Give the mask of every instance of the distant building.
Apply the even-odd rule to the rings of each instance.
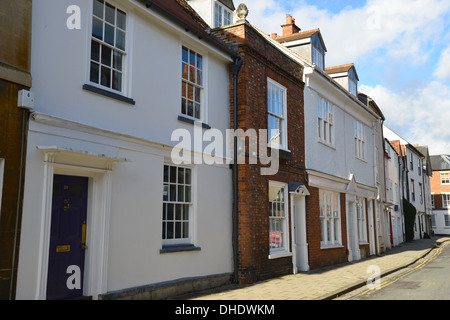
[[[436,155],[430,157],[433,170],[433,175],[431,179],[432,209],[433,207],[432,226],[433,230],[436,235],[450,235],[450,155]]]

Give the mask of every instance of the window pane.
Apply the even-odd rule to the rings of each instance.
[[[184,206],[183,204],[183,220],[188,221],[189,219],[189,205],[185,204]]]
[[[183,238],[189,238],[189,224],[188,222],[184,222],[183,225]]]
[[[175,220],[182,220],[182,205],[176,205],[175,216]]]
[[[118,70],[121,71],[122,71],[123,55],[120,53],[116,51],[114,51],[113,54],[113,59],[114,59],[113,63],[113,67]]]
[[[102,54],[101,52],[102,59],[101,63],[107,66],[111,66],[111,63],[112,49],[104,45],[102,45]]]
[[[109,4],[107,3],[106,2],[105,13],[105,20],[110,23],[114,25],[115,23],[115,8]]]
[[[169,185],[164,185],[163,188],[163,201],[168,201],[169,199]]]
[[[94,17],[93,19],[92,36],[98,39],[103,40],[103,22],[98,19]]]
[[[116,45],[115,45],[118,49],[125,50],[125,33],[123,31],[117,30],[116,31]]]
[[[117,27],[121,28],[122,30],[126,30],[126,14],[120,10],[117,10]]]
[[[191,188],[190,186],[186,186],[185,189],[185,202],[192,202],[191,195]]]
[[[111,87],[111,69],[107,68],[102,66],[101,69],[101,85],[108,87]]]
[[[95,41],[91,41],[91,60],[93,60],[99,62],[100,60],[100,45],[99,43]]]
[[[187,104],[186,99],[183,98],[182,101],[182,114],[187,114]]]
[[[171,184],[169,188],[169,201],[174,201],[175,203],[176,199],[176,186],[175,184]]]
[[[104,4],[103,0],[94,0],[93,10],[93,14],[98,17],[102,19],[103,19],[103,14]]]
[[[191,169],[185,169],[185,183],[189,185],[191,184]]]
[[[90,77],[90,81],[95,83],[99,83],[99,76],[100,68],[98,64],[91,62]]]
[[[172,204],[167,204],[167,220],[174,220],[174,205]]]
[[[195,102],[194,116],[195,118],[200,119],[200,104],[196,103]]]
[[[187,48],[183,47],[182,50],[182,61],[186,63],[187,65],[189,62],[189,52]]]
[[[113,46],[114,46],[114,31],[115,33],[114,27],[111,26],[107,24],[105,24],[105,37],[104,41],[109,44]]]
[[[171,183],[175,183],[177,182],[176,178],[177,180],[177,168],[172,166],[170,168],[170,181]]]
[[[122,91],[122,75],[121,73],[117,71],[113,71],[113,84],[112,88],[115,90],[120,91]]]
[[[189,80],[189,76],[188,78],[189,73],[188,64],[183,62],[182,65],[182,78],[186,80]]]
[[[188,116],[192,116],[194,115],[193,112],[194,107],[193,102],[189,101],[188,102],[188,107],[187,114]]]
[[[201,55],[197,55],[197,68],[201,70],[203,69],[203,59]]]
[[[169,166],[164,166],[164,182],[169,182]]]
[[[184,196],[184,191],[185,187],[181,185],[178,185],[178,196],[177,201],[179,202],[183,202],[185,201]]]

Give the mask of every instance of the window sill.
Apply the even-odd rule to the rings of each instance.
[[[285,251],[280,251],[278,252],[274,252],[270,254],[269,254],[268,258],[272,260],[273,259],[277,259],[281,258],[290,257],[293,255],[291,252]]]
[[[133,99],[129,98],[117,93],[112,92],[108,90],[102,89],[92,85],[86,84],[84,84],[82,88],[87,91],[107,97],[112,99],[132,105],[135,105],[135,101]]]
[[[333,249],[344,248],[344,246],[340,244],[338,245],[322,245],[322,243],[320,249],[323,250]]]
[[[367,160],[364,159],[360,157],[356,156],[355,158],[359,160],[360,161],[365,162],[363,163],[368,163]]]
[[[191,118],[181,115],[178,116],[178,121],[179,121],[190,124],[195,125],[197,123],[201,123],[202,127],[202,128],[207,129],[211,129],[211,126],[207,125],[209,124],[204,123],[199,120],[194,120],[196,119]]]
[[[199,251],[202,249],[199,247],[197,247],[191,244],[183,244],[181,245],[163,245],[162,249],[160,249],[160,254],[170,253],[183,252],[195,251]]]
[[[279,152],[279,158],[286,160],[292,160],[292,152],[290,150],[282,148],[283,147],[273,147],[269,145],[268,147],[270,148],[272,155],[272,149],[277,149]]]
[[[331,149],[336,150],[335,146],[331,144],[329,144],[320,140],[318,140],[318,143]]]

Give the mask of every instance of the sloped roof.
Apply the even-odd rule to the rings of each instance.
[[[314,35],[318,34],[319,36],[325,51],[327,51],[326,46],[323,39],[319,28],[305,31],[303,31],[286,36],[279,36],[278,38],[274,39],[280,43],[283,43],[292,41],[301,40],[313,37]]]
[[[354,63],[351,63],[342,65],[337,66],[329,67],[325,69],[326,72],[331,75],[331,74],[344,73],[349,72],[353,67],[356,76],[358,80],[360,80],[359,79]]]
[[[198,35],[199,39],[203,39],[213,45],[232,56],[236,54],[225,43],[215,36],[208,33],[209,26],[185,0],[138,0],[149,8],[154,10],[163,15],[184,28],[188,31],[194,32]]]
[[[435,156],[430,156],[430,160],[433,171],[441,171],[450,170],[450,155],[433,155]]]

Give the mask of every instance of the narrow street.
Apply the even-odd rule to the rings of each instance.
[[[339,300],[450,300],[450,245],[446,243],[440,247],[433,251],[427,256],[411,266],[381,279],[380,289],[376,289],[368,290],[366,287],[342,296]]]

